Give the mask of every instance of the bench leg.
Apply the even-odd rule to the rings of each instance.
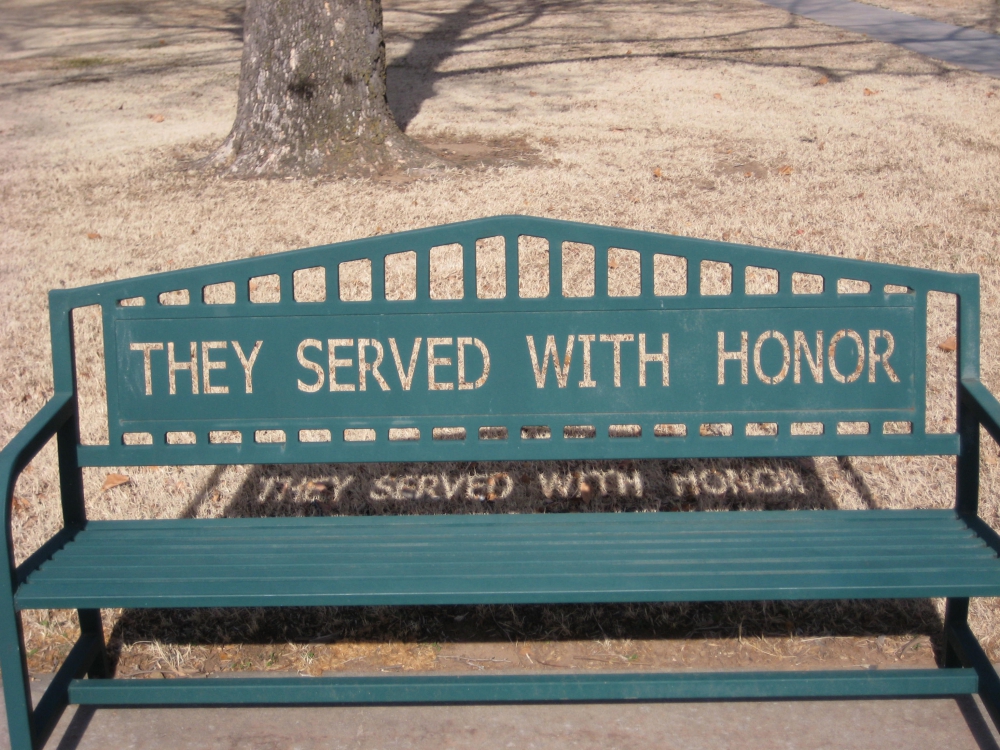
[[[1000,728],[1000,678],[967,622],[969,599],[951,599],[947,600],[945,623],[945,667],[971,667],[975,669],[979,679],[979,695],[996,726]]]
[[[948,598],[946,602],[946,607],[944,621],[945,630],[943,662],[943,666],[947,668],[958,668],[966,666],[956,649],[952,634],[955,626],[966,625],[968,616],[969,604],[969,598]]]
[[[107,655],[100,609],[80,609],[78,613],[81,631],[81,638],[93,636],[97,645],[93,660],[87,669],[87,677],[92,678],[107,678],[111,676]]]
[[[20,613],[14,610],[12,597],[8,594],[0,604],[0,665],[11,750],[34,750],[33,713],[28,673],[23,642],[23,631]]]

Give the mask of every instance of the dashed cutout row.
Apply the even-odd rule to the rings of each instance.
[[[700,423],[698,427],[698,436],[706,438],[732,437],[734,433],[733,423]],[[836,436],[863,436],[871,434],[871,423],[862,421],[841,421],[836,424]],[[821,436],[825,434],[825,425],[821,422],[792,422],[789,426],[789,434],[794,437]],[[779,435],[779,424],[772,422],[752,422],[745,425],[745,436],[750,437],[775,437]],[[568,425],[563,427],[562,437],[567,440],[596,439],[597,433],[595,425]],[[617,424],[609,426],[608,437],[612,439],[642,438],[643,432],[640,424]],[[688,431],[685,423],[665,423],[654,425],[653,434],[656,438],[687,437]],[[464,441],[467,436],[465,427],[434,427],[431,434],[433,441]],[[378,438],[376,430],[369,428],[347,428],[342,432],[343,442],[375,442]],[[329,429],[308,429],[298,431],[299,443],[329,443],[334,439]],[[254,442],[260,444],[282,444],[288,442],[285,430],[253,430]],[[552,438],[551,428],[546,425],[527,425],[520,428],[519,435],[522,440],[548,440]],[[214,445],[243,443],[241,430],[209,431],[209,443]],[[397,442],[420,441],[422,432],[417,428],[389,428],[388,441]],[[484,441],[504,441],[508,439],[508,428],[501,426],[483,426],[478,429],[478,439]],[[164,434],[167,445],[197,445],[196,433],[188,431],[171,431]],[[909,435],[913,433],[913,423],[908,421],[887,421],[882,424],[882,435]],[[123,435],[122,443],[127,446],[153,445],[153,435],[148,432],[128,432]]]

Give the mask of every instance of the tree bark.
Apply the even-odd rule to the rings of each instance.
[[[383,39],[381,0],[247,0],[244,39],[236,120],[227,139],[205,163],[235,177],[255,177],[371,175],[408,168],[440,165],[440,160],[400,131],[389,110],[386,97],[385,48]]]

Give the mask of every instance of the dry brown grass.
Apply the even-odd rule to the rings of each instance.
[[[501,3],[482,16],[456,0],[386,2],[391,99],[407,131],[461,157],[465,167],[427,178],[339,182],[229,182],[185,171],[184,166],[222,140],[233,118],[240,49],[234,19],[223,3],[148,2],[142,15],[112,15],[98,2],[44,6],[21,0],[5,8],[9,31],[0,54],[0,199],[3,329],[0,345],[10,372],[0,385],[0,436],[8,440],[51,393],[45,290],[484,216],[517,212],[983,275],[984,380],[1000,387],[1000,246],[995,218],[1000,205],[1000,86],[992,80],[745,0],[698,0],[682,3]],[[938,602],[720,606],[377,609],[105,614],[123,674],[172,674],[221,668],[342,669],[524,667],[634,663],[638,666],[878,662],[912,658],[939,626]],[[90,514],[95,518],[507,510],[624,510],[813,507],[943,507],[953,502],[954,462],[948,457],[762,462],[644,462],[529,465],[122,468],[130,482],[101,492],[107,471],[85,471]],[[54,451],[50,446],[17,484],[13,532],[20,558],[54,532],[59,523]],[[938,348],[953,328],[953,301],[944,297],[931,304],[929,422],[939,430],[954,428],[954,354]],[[477,257],[477,287],[495,295],[546,290],[545,249],[529,241],[524,248],[524,289],[506,290],[496,244],[484,243]],[[25,617],[33,670],[48,670],[74,637],[72,614],[34,611]],[[471,471],[514,479],[509,497],[442,500],[431,476],[444,472],[451,484]],[[94,355],[81,361],[86,440],[107,440],[100,397],[103,369]],[[998,527],[999,452],[987,438],[983,458],[983,514]],[[972,619],[992,655],[1000,655],[1000,621],[993,600],[977,600]],[[446,248],[435,259],[435,295],[461,293],[463,270]],[[412,259],[404,254],[386,265],[389,293],[412,297]],[[571,249],[569,292],[589,294],[591,257],[586,247]],[[613,255],[612,293],[635,293],[635,260],[624,251]],[[657,264],[656,293],[683,293],[684,271],[666,257]],[[372,294],[365,267],[342,268],[343,292],[361,299]],[[397,497],[374,503],[369,496],[374,479],[390,472],[403,481]],[[611,471],[641,474],[644,494],[616,493]],[[570,478],[565,497],[538,477],[558,472]],[[84,325],[81,348],[97,355],[101,339]],[[750,279],[750,287],[767,291],[767,275]],[[253,293],[275,293],[264,278]],[[695,636],[685,652],[676,637]]]

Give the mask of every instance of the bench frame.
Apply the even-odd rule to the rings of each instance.
[[[546,314],[596,308],[605,313],[647,309],[745,309],[769,303],[744,294],[742,269],[750,265],[779,271],[779,293],[770,299],[790,308],[817,301],[828,307],[850,307],[858,298],[829,289],[807,301],[791,294],[793,273],[821,274],[829,287],[837,277],[869,281],[874,306],[892,306],[893,298],[878,291],[887,284],[908,286],[917,323],[925,323],[928,291],[952,293],[958,298],[958,433],[943,435],[924,433],[924,328],[917,325],[914,357],[918,403],[909,413],[914,428],[909,435],[837,435],[830,417],[825,435],[791,438],[785,430],[773,438],[703,437],[690,421],[687,437],[671,441],[613,441],[600,435],[592,441],[519,442],[515,436],[499,445],[474,440],[444,442],[425,439],[391,446],[397,461],[722,457],[753,456],[958,454],[956,514],[988,545],[1000,553],[1000,537],[978,517],[981,426],[1000,443],[1000,405],[980,381],[979,280],[977,275],[958,275],[511,215],[50,293],[54,395],[0,454],[0,479],[4,485],[3,524],[9,575],[0,577],[0,659],[11,744],[14,749],[42,748],[68,702],[107,705],[184,705],[509,702],[858,697],[979,693],[995,722],[1000,723],[1000,680],[968,624],[969,598],[949,598],[945,616],[946,648],[943,669],[882,672],[425,676],[421,677],[123,681],[110,681],[99,609],[79,609],[81,636],[37,705],[32,707],[17,592],[22,584],[87,524],[81,467],[174,464],[321,463],[384,460],[385,443],[277,444],[247,442],[237,445],[170,445],[160,439],[164,424],[151,419],[146,428],[157,435],[153,445],[124,445],[123,435],[143,425],[109,404],[110,445],[80,445],[71,311],[94,303],[102,306],[106,352],[115,351],[115,321],[157,316],[220,318],[261,312],[281,318],[303,308],[290,295],[295,270],[324,265],[328,290],[337,288],[337,263],[368,257],[374,270],[392,253],[416,250],[418,290],[429,288],[428,248],[456,242],[463,246],[465,296],[460,300],[430,300],[424,290],[404,305],[408,311],[461,314],[482,309]],[[43,446],[56,437],[64,529],[16,566],[11,527],[14,489],[18,476]],[[595,299],[583,300],[560,297],[562,241],[584,242],[596,246]],[[521,234],[549,239],[549,296],[539,299],[518,298],[517,248]],[[506,242],[507,296],[499,300],[476,299],[476,239],[501,236]],[[607,298],[606,250],[614,246],[640,252],[642,293],[639,297]],[[173,289],[201,290],[205,285],[236,279],[239,298],[228,312],[193,298],[187,307],[156,306],[157,295]],[[676,298],[653,297],[654,254],[683,256],[688,262],[688,293]],[[705,259],[732,265],[732,295],[710,298],[697,294],[699,265]],[[372,274],[372,301],[347,303],[331,299],[316,306],[317,315],[329,315],[349,305],[366,315],[385,315],[401,303],[384,301],[384,282],[378,272]],[[250,277],[278,274],[283,301],[271,306],[251,304],[245,287]],[[406,420],[382,419],[377,426],[416,426],[429,434],[435,415]],[[808,409],[778,415],[761,412],[745,418],[793,420],[809,416]],[[289,420],[261,420],[260,429],[288,429]],[[121,307],[120,300],[144,296],[146,307]],[[115,363],[107,356],[109,394],[115,387]],[[332,423],[338,428],[362,424],[355,419]],[[862,409],[860,416],[875,421],[880,415]]]

